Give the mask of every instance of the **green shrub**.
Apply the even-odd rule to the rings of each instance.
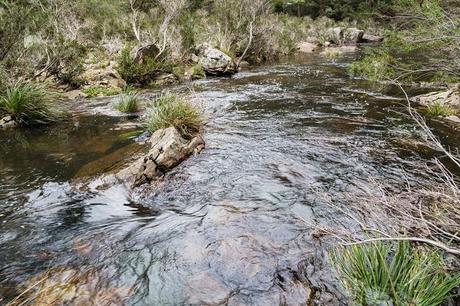
[[[114,105],[117,110],[124,113],[134,113],[138,111],[138,98],[136,93],[122,93]]]
[[[58,109],[56,103],[55,103],[57,96],[49,91],[45,87],[33,84],[16,84],[16,85],[9,87],[4,94],[0,98],[0,112],[4,115],[10,115],[17,123],[26,125],[39,124],[54,122],[61,118],[64,113]]]
[[[170,94],[165,94],[156,99],[147,119],[146,125],[148,130],[153,133],[157,130],[171,127],[175,127],[185,138],[191,138],[199,132],[203,124],[200,112],[194,105],[180,97]]]
[[[118,59],[117,64],[118,68],[117,69],[123,79],[129,84],[137,85],[142,86],[146,86],[160,74],[165,72],[169,73],[172,72],[173,67],[172,64],[161,60],[157,60],[153,58],[146,58],[142,63],[138,63],[132,56],[130,47],[127,47],[122,50],[121,56]]]
[[[448,105],[442,103],[438,101],[437,101],[427,107],[426,110],[426,114],[429,116],[442,116],[440,117],[450,116],[455,114],[455,111]]]
[[[191,68],[191,78],[194,79],[202,79],[206,78],[206,74],[204,69],[202,65],[198,64]]]
[[[357,76],[361,76],[366,78],[372,81],[381,81],[390,78],[394,77],[396,73],[393,67],[394,60],[392,56],[385,52],[376,51],[376,52],[367,55],[362,59],[350,65],[349,70],[353,75]]]
[[[86,94],[88,97],[105,96],[113,96],[121,93],[123,91],[119,88],[114,88],[110,87],[110,88],[96,86],[92,86],[87,88],[82,89],[82,92]]]
[[[381,242],[377,242],[364,245],[356,245],[337,250],[331,255],[332,263],[342,283],[354,305],[386,305],[405,306],[409,305],[426,306],[434,306],[439,305],[449,298],[452,290],[460,284],[460,273],[450,275],[447,271],[441,253],[437,251],[426,251],[412,247],[408,242],[400,242],[396,244],[388,244]]]
[[[69,85],[72,87],[76,88],[82,85],[84,81],[82,80],[81,75],[84,71],[83,60],[87,53],[87,48],[75,41],[66,41],[62,39],[59,39],[49,48],[50,52],[50,56],[43,65],[48,65],[47,70],[50,74],[56,77],[59,82]]]

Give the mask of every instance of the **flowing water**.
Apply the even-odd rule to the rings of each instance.
[[[10,301],[26,288],[32,287],[36,304],[51,305],[54,298],[64,299],[70,305],[303,305],[316,296],[316,290],[325,291],[321,298],[326,305],[340,295],[328,267],[324,248],[319,240],[312,237],[312,231],[319,225],[334,226],[338,214],[318,197],[318,190],[341,202],[344,195],[371,188],[371,179],[399,189],[408,184],[415,186],[429,186],[431,179],[424,167],[435,152],[424,146],[417,145],[418,134],[414,125],[404,114],[404,101],[389,92],[382,92],[363,81],[350,78],[345,69],[350,58],[334,63],[313,57],[258,68],[237,74],[232,78],[199,81],[193,84],[194,98],[203,108],[207,118],[205,130],[206,150],[177,167],[150,193],[133,195],[118,184],[99,190],[86,185],[127,157],[139,154],[143,147],[135,142],[137,133],[136,119],[113,116],[106,98],[80,102],[80,110],[67,122],[45,129],[0,132],[0,304]],[[186,92],[188,86],[177,86],[174,90]]]

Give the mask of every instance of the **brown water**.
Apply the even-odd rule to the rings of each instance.
[[[326,254],[321,242],[310,235],[317,225],[333,226],[340,214],[323,203],[315,190],[321,189],[340,203],[344,194],[370,188],[370,178],[401,190],[408,183],[415,187],[429,185],[432,179],[424,166],[435,153],[425,146],[414,145],[421,135],[405,114],[404,103],[395,91],[382,92],[364,81],[350,78],[345,69],[350,57],[335,64],[316,57],[256,68],[227,79],[212,79],[193,83],[195,98],[203,107],[208,118],[205,136],[207,148],[201,155],[191,158],[172,171],[154,192],[132,195],[121,186],[114,186],[102,191],[82,187],[103,172],[110,171],[118,162],[140,150],[133,137],[138,128],[125,126],[137,119],[112,116],[108,99],[88,100],[73,120],[45,129],[0,132],[0,304],[15,297],[22,289],[38,282],[43,294],[35,297],[37,303],[50,304],[51,293],[43,288],[70,283],[65,290],[58,286],[57,292],[65,292],[68,304],[123,305],[304,305],[321,290],[323,301],[340,294],[326,262]],[[188,91],[187,86],[179,86],[171,90]],[[79,299],[73,299],[72,292],[78,289]]]

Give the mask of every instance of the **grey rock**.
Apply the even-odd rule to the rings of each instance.
[[[416,96],[410,99],[411,102],[419,104],[423,106],[428,106],[434,103],[439,103],[448,105],[452,107],[460,107],[460,92],[455,88],[446,91],[436,92],[432,92],[427,94]]]
[[[202,44],[198,49],[198,54],[192,58],[196,62],[202,65],[203,68],[208,75],[227,75],[236,73],[237,69],[236,65],[230,56],[219,50],[214,48],[207,44]]]
[[[0,118],[0,129],[4,129],[16,127],[17,125],[16,121],[10,116],[5,116],[7,117]]]
[[[131,51],[131,55],[135,62],[141,64],[146,61],[145,60],[149,59],[153,59],[157,57],[160,53],[160,49],[154,44],[150,44],[146,45],[141,45],[134,47]]]
[[[367,43],[376,43],[381,42],[385,39],[384,38],[376,35],[366,34],[365,33],[362,37],[362,42]]]
[[[131,186],[136,187],[152,182],[164,176],[166,172],[179,164],[191,155],[198,153],[204,148],[204,141],[200,134],[190,140],[183,138],[180,134],[174,127],[158,130],[153,134],[148,142],[152,145],[146,156],[142,157],[134,162],[131,166],[120,171],[116,176],[121,181]]]
[[[362,42],[364,31],[356,28],[348,28],[343,31],[343,42],[346,44],[357,44],[361,42]]]

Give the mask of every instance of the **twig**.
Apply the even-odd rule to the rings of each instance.
[[[442,243],[429,239],[422,238],[416,237],[384,237],[380,238],[375,238],[363,240],[355,242],[343,244],[347,246],[363,244],[374,242],[383,241],[408,241],[425,243],[439,248],[447,252],[448,253],[455,255],[460,256],[460,250],[458,249],[451,248]]]

